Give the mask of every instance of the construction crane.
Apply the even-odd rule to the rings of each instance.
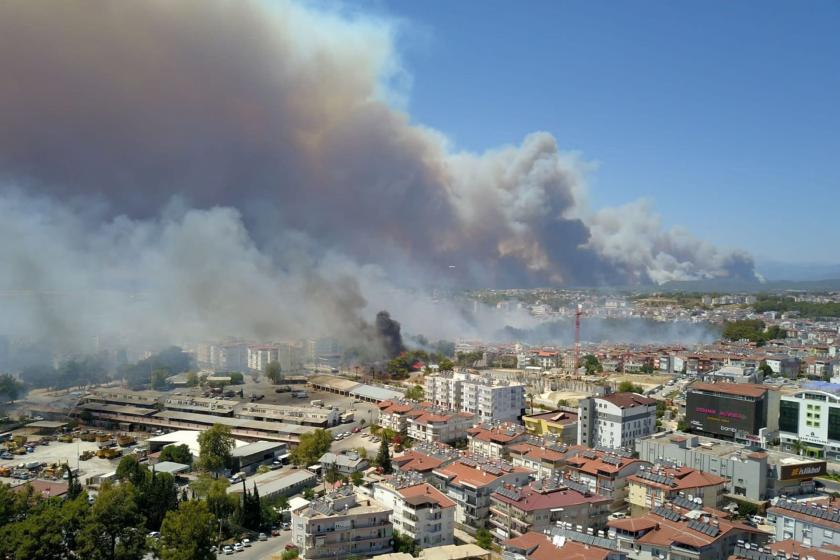
[[[580,350],[580,327],[582,312],[582,305],[578,304],[576,309],[575,318],[575,337],[574,360],[574,369],[573,374],[576,376],[579,370]]]

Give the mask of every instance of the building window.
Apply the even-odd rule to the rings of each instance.
[[[798,433],[799,429],[799,402],[783,400],[780,403],[779,427],[781,431],[792,433]]]

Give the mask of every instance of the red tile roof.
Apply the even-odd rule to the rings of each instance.
[[[571,507],[585,504],[608,503],[609,499],[596,494],[592,494],[588,496],[574,490],[563,488],[545,492],[540,492],[530,485],[516,489],[521,497],[518,501],[496,492],[492,494],[493,499],[500,501],[522,511],[532,511],[564,507]]]
[[[682,491],[690,489],[726,484],[726,479],[709,473],[683,466],[678,468],[663,468],[656,471],[657,473],[675,480],[673,485],[661,484],[637,475],[632,475],[627,478],[628,482],[637,483],[641,485],[646,486],[669,490],[675,490]]]
[[[409,450],[399,456],[392,457],[392,461],[399,466],[400,470],[405,471],[428,472],[440,466],[443,462],[436,458],[413,450]]]
[[[505,548],[523,551],[529,560],[556,560],[560,557],[564,560],[606,560],[610,554],[609,550],[594,546],[588,546],[567,539],[562,547],[555,546],[546,535],[534,532],[528,532],[521,536],[503,541]]]
[[[427,483],[423,483],[401,489],[397,492],[407,501],[416,505],[424,501],[436,503],[442,508],[451,508],[456,506],[455,502],[450,499],[434,487]]]

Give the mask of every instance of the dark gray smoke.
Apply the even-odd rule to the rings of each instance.
[[[750,257],[720,251],[681,232],[662,231],[649,208],[639,205],[593,213],[586,208],[585,163],[560,151],[552,135],[538,131],[519,144],[479,154],[450,152],[443,134],[417,125],[387,102],[402,71],[394,49],[391,23],[289,2],[198,0],[133,2],[8,0],[0,5],[0,282],[9,293],[41,294],[14,300],[13,328],[69,340],[104,331],[148,338],[237,335],[262,338],[337,331],[353,333],[363,315],[394,299],[391,286],[446,283],[475,285],[616,284],[753,274]],[[413,298],[402,298],[419,316],[403,319],[411,323],[447,323],[421,310]]]
[[[406,349],[402,339],[400,323],[392,319],[387,311],[380,311],[376,316],[375,325],[375,329],[377,337],[383,344],[386,354],[389,359],[397,356]]]

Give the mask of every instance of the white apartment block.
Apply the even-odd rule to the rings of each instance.
[[[340,560],[351,557],[368,557],[386,553],[392,550],[392,526],[390,521],[391,509],[373,500],[367,499],[358,502],[352,486],[343,486],[337,490],[313,501],[292,513],[292,543],[299,548],[301,558],[305,560],[325,559]]]
[[[278,351],[277,347],[268,345],[263,345],[259,346],[249,346],[247,353],[248,368],[253,371],[262,372],[269,363],[276,362],[278,361]]]
[[[491,377],[461,372],[448,372],[426,377],[425,397],[432,402],[435,406],[475,414],[477,422],[493,421],[518,420],[525,412],[525,389],[523,384],[496,380]]]
[[[626,392],[600,396],[589,397],[579,401],[578,444],[590,447],[623,448],[632,448],[637,439],[653,434],[656,429],[656,401],[638,394]]]
[[[398,474],[387,480],[375,484],[373,488],[373,496],[376,501],[393,510],[391,520],[394,530],[411,537],[422,548],[454,544],[454,532],[456,504],[437,489],[424,481],[421,474],[414,472]]]

